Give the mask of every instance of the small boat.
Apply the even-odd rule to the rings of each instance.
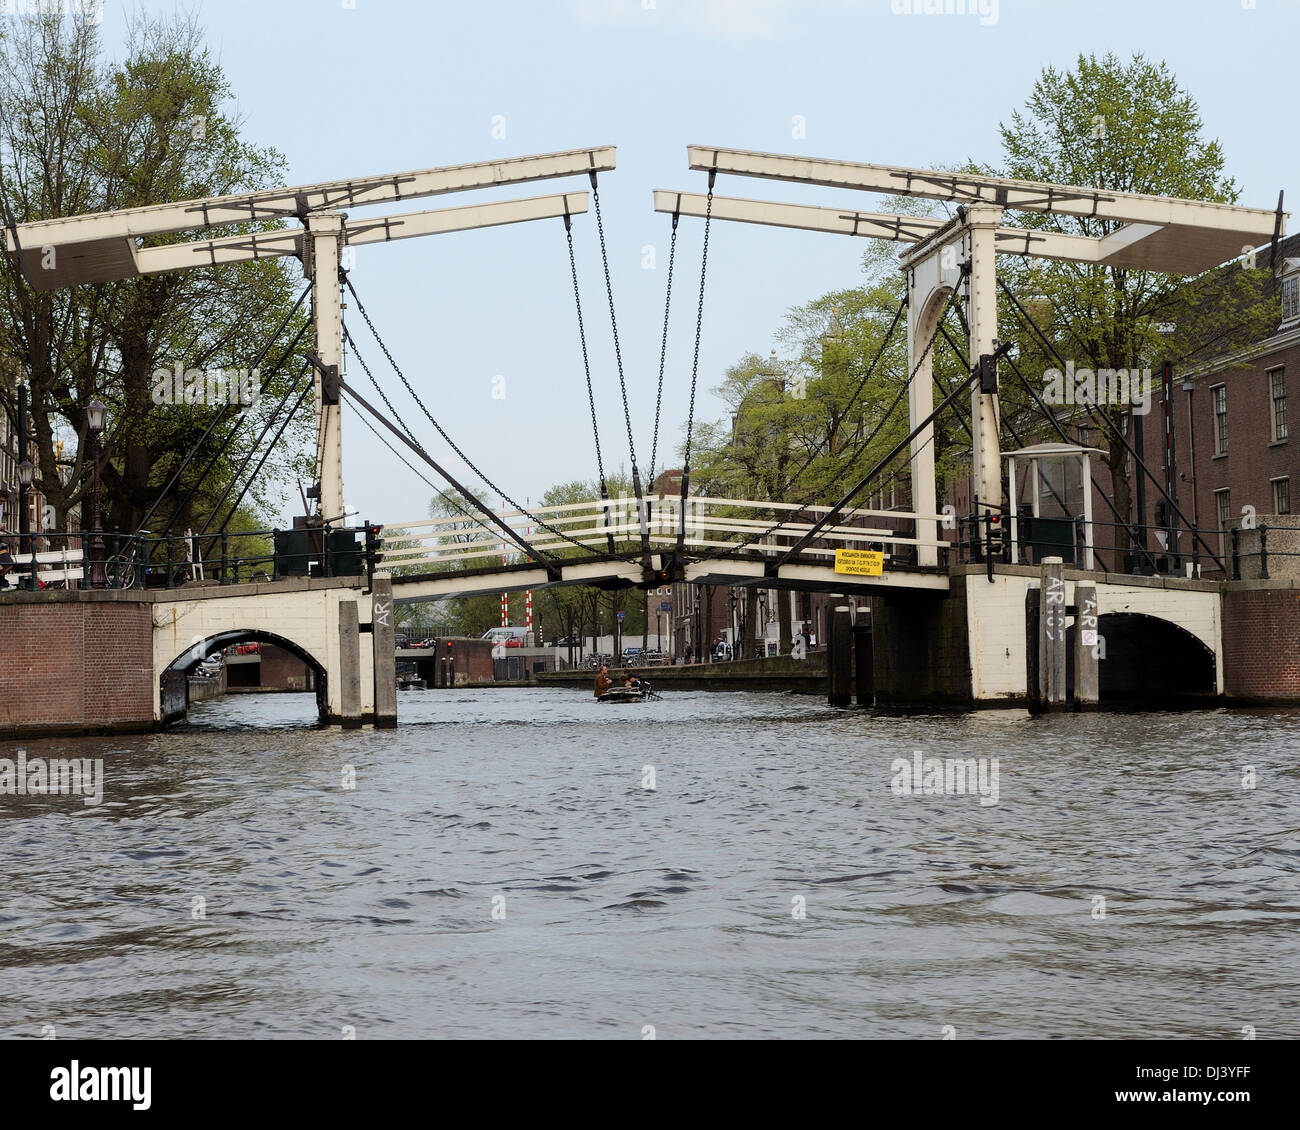
[[[596,702],[609,703],[625,703],[640,702],[649,699],[659,699],[660,697],[647,682],[643,681],[637,686],[615,686],[596,698]]]

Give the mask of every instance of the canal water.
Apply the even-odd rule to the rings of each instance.
[[[189,725],[160,735],[24,743],[27,758],[103,758],[106,788],[97,807],[70,796],[0,796],[0,1037],[588,1037],[1227,1038],[1300,1036],[1300,713],[1272,711],[1030,717],[1019,711],[927,716],[828,711],[818,699],[790,695],[677,693],[641,706],[603,706],[582,692],[522,690],[402,692],[397,732],[314,729],[311,695],[233,696],[195,707]],[[914,763],[922,758],[983,760],[983,795]]]

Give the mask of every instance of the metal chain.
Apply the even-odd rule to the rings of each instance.
[[[714,193],[713,189],[716,171],[710,171],[702,251],[701,278],[697,314],[687,427],[684,455],[683,502],[689,476],[694,411],[696,396],[707,268],[707,262],[711,222],[711,213]]]
[[[570,218],[566,213],[564,219],[580,339],[593,431],[600,487],[603,499],[608,496],[600,442],[592,379],[581,304]]]
[[[598,235],[610,314],[618,377],[624,412],[634,482],[639,482],[627,390],[624,374],[609,264],[600,203],[599,193],[596,187],[596,175],[592,171],[591,176],[593,206],[597,224]],[[570,234],[570,249],[572,252],[572,243]]]
[[[856,448],[843,467],[845,471],[855,461],[878,436],[901,402],[911,383],[935,344],[943,321],[952,307],[957,293],[955,289],[950,293],[948,301],[940,315],[934,331],[907,378],[899,387],[892,402],[872,432]],[[781,518],[765,530],[742,541],[721,553],[721,557],[727,557],[767,537],[784,525],[785,519]],[[814,504],[820,490],[798,504],[800,511]],[[884,467],[879,467],[859,486],[858,494]],[[873,363],[883,355],[883,344]],[[890,331],[898,324],[896,320]]]
[[[552,526],[522,506],[490,479],[460,448],[431,414],[402,372],[374,325],[350,280],[346,279],[346,283],[364,320],[389,363],[417,405],[447,444],[481,481],[502,499],[541,528],[590,554],[591,548]],[[356,347],[356,341],[345,328],[345,335],[352,345],[355,357],[377,389],[379,385]],[[381,389],[380,394],[395,419],[420,451],[425,451],[396,412]]]
[[[657,446],[659,433],[669,325],[673,276],[678,229],[679,215],[675,212],[672,219],[672,229],[667,277],[666,296],[657,391],[655,406],[655,411],[651,461],[649,466],[650,482],[654,483],[657,460]]]
[[[846,402],[844,410],[850,409],[872,375],[906,310],[907,300],[905,296],[901,302],[875,356],[871,360],[857,386]],[[778,497],[782,496],[808,468],[830,439],[829,434],[818,442],[800,467],[773,493]]]

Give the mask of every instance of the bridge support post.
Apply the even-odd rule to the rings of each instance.
[[[358,609],[355,601],[345,600],[339,604],[339,661],[340,699],[340,722],[344,728],[357,728],[361,726],[359,627]]]
[[[997,339],[997,280],[995,254],[996,232],[1001,223],[1003,211],[1001,207],[987,204],[973,204],[967,210],[967,252],[969,267],[969,360],[972,367],[978,366],[981,356],[995,353]],[[1001,514],[1002,497],[1000,443],[1000,415],[996,383],[986,392],[977,380],[971,391],[972,459],[972,486],[975,497],[973,511],[982,517],[989,512]]]
[[[828,666],[828,701],[832,707],[849,707],[852,695],[852,660],[853,630],[850,618],[850,611],[848,605],[836,605],[833,611],[830,624]]]
[[[320,514],[323,519],[341,521],[344,513],[343,504],[341,422],[337,375],[342,358],[342,331],[339,275],[343,222],[342,213],[313,213],[303,218],[305,266],[312,284],[312,304],[315,334],[315,351],[323,365],[333,367],[335,379],[328,383],[318,369],[314,375],[319,440],[318,461],[320,468]]]
[[[869,708],[874,705],[874,683],[872,626],[868,625],[854,625],[852,629],[855,649],[854,660],[854,672],[856,687],[857,705]]]
[[[1040,677],[1040,643],[1041,637],[1039,624],[1041,597],[1039,588],[1030,586],[1025,593],[1026,690],[1027,706],[1031,716],[1043,713]]]
[[[1076,616],[1075,621],[1074,666],[1074,704],[1076,710],[1095,709],[1099,701],[1099,618],[1096,585],[1075,584]]]
[[[374,725],[376,729],[395,728],[397,724],[397,711],[394,611],[391,579],[381,578],[375,581],[372,591],[372,639],[374,703]]]
[[[1066,702],[1067,673],[1066,668],[1066,587],[1063,558],[1046,556],[1041,563],[1038,654],[1039,696],[1043,709],[1061,708]]]

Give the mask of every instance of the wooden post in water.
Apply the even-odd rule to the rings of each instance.
[[[374,727],[379,728],[395,728],[397,724],[397,707],[394,611],[391,580],[386,577],[374,580],[372,591],[372,649],[374,680]]]
[[[1043,710],[1039,672],[1040,666],[1040,632],[1039,628],[1041,595],[1038,587],[1029,587],[1025,595],[1026,654],[1026,692],[1028,709],[1031,714],[1040,714]]]
[[[872,707],[874,703],[874,681],[872,627],[868,625],[864,626],[854,625],[852,629],[855,646],[854,663],[857,704],[864,707]]]
[[[847,707],[851,704],[852,688],[852,627],[848,605],[834,606],[830,623],[828,665],[828,701],[832,707]]]
[[[1066,658],[1066,587],[1063,558],[1046,556],[1041,563],[1039,642],[1039,683],[1042,706],[1047,710],[1063,708],[1067,699]]]
[[[339,648],[340,720],[344,729],[361,727],[360,687],[359,622],[357,607],[355,601],[346,600],[339,603]]]
[[[1075,584],[1076,617],[1075,622],[1074,671],[1074,704],[1076,710],[1088,710],[1097,708],[1099,698],[1099,612],[1095,585]]]

